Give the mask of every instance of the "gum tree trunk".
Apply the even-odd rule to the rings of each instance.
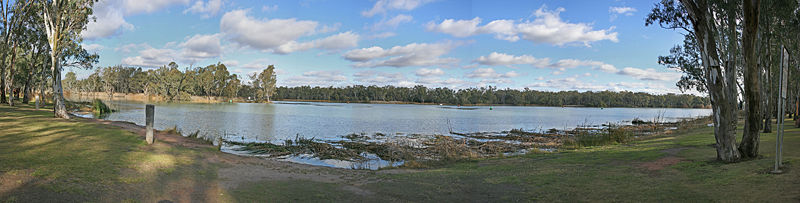
[[[758,23],[760,0],[746,0],[743,2],[744,18],[743,49],[745,67],[744,76],[745,90],[744,95],[747,105],[745,112],[745,123],[742,141],[739,146],[739,149],[743,158],[754,158],[758,156],[759,140],[760,142],[759,126],[761,122],[759,114],[760,110],[759,102],[761,99],[759,94],[760,90],[759,86],[759,69],[757,65],[757,59],[755,51],[755,46],[758,30]]]
[[[727,85],[732,79],[735,83],[735,78],[722,78],[725,77],[735,77],[735,74],[724,74],[721,68],[714,35],[715,28],[712,15],[705,0],[681,0],[681,2],[689,13],[693,28],[701,53],[702,64],[705,69],[706,73],[707,88],[711,99],[714,124],[714,134],[716,139],[717,159],[726,162],[737,162],[740,158],[740,154],[736,146],[736,107],[735,103],[737,95],[730,95],[731,92],[735,92],[735,86]]]
[[[61,79],[61,75],[60,71],[61,71],[60,63],[56,54],[51,52],[51,70],[53,74],[53,85],[54,107],[54,113],[56,117],[61,118],[70,119],[70,118],[65,107]]]
[[[17,45],[15,42],[11,51],[11,58],[8,71],[7,78],[5,85],[5,89],[7,89],[7,91],[11,93],[9,97],[7,103],[8,101],[9,106],[14,106],[14,100],[16,99],[15,96],[13,88],[14,76],[14,65],[16,57],[16,51]]]

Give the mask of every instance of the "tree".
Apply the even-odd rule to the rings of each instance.
[[[43,21],[50,51],[51,70],[53,79],[54,113],[56,117],[61,118],[69,119],[70,117],[67,113],[64,102],[63,91],[61,81],[62,58],[65,51],[71,45],[80,44],[75,41],[81,41],[80,34],[89,20],[89,17],[92,13],[92,7],[95,1],[93,0],[39,0],[43,7]]]
[[[270,65],[257,75],[254,72],[250,77],[253,81],[252,83],[253,87],[257,89],[256,94],[256,98],[259,100],[263,100],[267,102],[271,102],[270,97],[275,93],[276,85],[276,76],[274,70],[274,65]]]
[[[758,32],[759,18],[760,0],[746,0],[743,2],[744,20],[743,47],[745,65],[746,67],[744,75],[745,90],[744,97],[746,101],[745,116],[746,118],[742,141],[739,146],[742,157],[751,158],[757,157],[760,138],[759,133],[759,127],[761,123],[760,108],[761,97],[759,83],[759,69],[757,61],[755,46]]]
[[[729,20],[717,20],[714,15],[718,14],[735,15],[731,10],[719,10],[723,5],[711,5],[705,0],[681,0],[679,5],[673,0],[662,0],[653,10],[646,20],[646,25],[658,23],[661,27],[669,29],[682,29],[695,40],[697,49],[700,54],[699,57],[704,74],[704,82],[711,99],[714,128],[714,134],[716,139],[717,159],[727,162],[737,162],[741,156],[736,145],[737,96],[736,89],[736,81],[737,71],[735,66],[728,63],[723,69],[717,39],[725,35],[718,33],[717,22],[727,22],[729,26],[735,26],[735,21],[732,25]],[[735,37],[735,34],[727,34],[728,38]],[[735,59],[735,57],[729,57],[729,61]]]

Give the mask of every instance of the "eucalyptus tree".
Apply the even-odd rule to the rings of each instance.
[[[61,60],[64,56],[65,52],[69,51],[70,44],[80,44],[81,38],[81,32],[89,21],[89,17],[92,13],[92,7],[96,0],[37,0],[42,6],[43,21],[50,49],[51,70],[53,81],[54,109],[54,113],[56,117],[70,119],[65,107],[62,87],[61,82],[61,71],[62,67]]]
[[[13,81],[15,60],[17,55],[17,46],[21,43],[16,37],[21,32],[19,28],[23,22],[24,17],[30,14],[29,10],[32,0],[16,1],[4,1],[0,0],[0,12],[2,15],[2,23],[3,27],[2,34],[4,47],[0,56],[2,59],[2,64],[0,64],[3,67],[0,72],[2,75],[2,86],[3,91],[0,91],[0,101],[6,102],[5,92],[14,90],[12,89]],[[10,94],[10,97],[7,101],[9,105],[14,105],[14,94]],[[6,64],[6,60],[9,54],[11,58],[7,66]]]
[[[690,35],[687,39],[694,40],[693,46],[684,46],[688,48],[695,47],[698,53],[696,60],[700,63],[696,63],[692,60],[693,54],[679,55],[674,62],[678,62],[682,65],[692,65],[699,64],[702,68],[703,80],[694,84],[705,84],[705,89],[709,94],[711,100],[714,125],[714,134],[716,139],[717,159],[727,162],[737,162],[741,156],[736,145],[737,99],[738,95],[736,91],[737,83],[736,65],[731,65],[735,60],[735,53],[728,53],[728,63],[723,66],[723,60],[720,46],[724,46],[717,40],[735,37],[735,33],[726,34],[717,27],[724,23],[735,27],[735,21],[732,25],[729,20],[720,20],[714,15],[723,12],[731,12],[731,10],[721,8],[728,6],[724,2],[716,1],[710,2],[706,0],[681,0],[679,4],[672,0],[662,0],[652,11],[645,21],[646,25],[657,24],[664,28],[671,29],[681,29],[685,31],[684,35]],[[697,70],[693,67],[686,67],[687,70],[693,70],[691,78],[697,78]],[[736,44],[728,43],[728,51],[732,51]],[[682,61],[683,57],[688,58],[688,61]],[[728,13],[725,15],[735,15],[735,13]],[[683,51],[675,50],[679,54]]]
[[[276,91],[276,77],[274,69],[274,65],[270,65],[258,74],[254,73],[248,77],[252,80],[252,84],[256,91],[256,96],[257,100],[262,100],[267,102],[271,102],[270,98]]]
[[[746,101],[745,118],[746,116],[742,141],[739,146],[742,157],[749,158],[753,158],[757,157],[760,138],[759,129],[761,122],[761,118],[760,114],[761,110],[760,105],[761,99],[759,81],[760,73],[757,61],[757,56],[755,46],[757,39],[759,22],[760,0],[744,0],[743,5],[744,27],[742,43],[745,64],[744,79],[745,86],[744,97]]]

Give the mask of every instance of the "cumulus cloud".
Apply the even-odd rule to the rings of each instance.
[[[355,83],[356,82],[363,85],[377,85],[381,86],[386,85],[390,85],[404,87],[408,87],[413,86],[418,84],[418,83],[411,81],[402,73],[392,73],[375,71],[371,70],[366,71],[360,71],[353,74]]]
[[[413,17],[409,15],[400,14],[388,20],[385,19],[377,23],[373,26],[373,30],[377,30],[386,27],[391,28],[395,28],[401,24],[411,22],[413,19]]]
[[[547,58],[538,59],[532,56],[528,55],[515,56],[503,53],[492,52],[487,56],[481,56],[474,61],[482,65],[496,66],[497,65],[512,65],[525,64],[532,65],[538,67],[544,67],[549,65],[550,60]]]
[[[91,40],[113,36],[121,33],[124,31],[129,31],[134,29],[133,25],[127,22],[124,18],[122,7],[115,1],[100,1],[95,4],[93,13],[91,18],[95,20],[89,22],[86,26],[86,30],[81,32],[82,37],[87,40]]]
[[[377,14],[385,14],[389,10],[401,10],[410,11],[418,7],[433,1],[431,0],[378,0],[373,6],[370,10],[362,11],[361,14],[366,17],[371,17]]]
[[[618,18],[619,15],[632,16],[635,11],[636,13],[637,9],[630,7],[609,7],[609,13],[611,13],[610,20],[611,21],[613,21]]]
[[[298,51],[303,51],[315,48],[331,51],[355,47],[360,39],[359,35],[350,31],[307,42],[300,42],[296,41],[299,37],[322,33],[331,32],[337,30],[340,24],[336,24],[331,26],[323,26],[319,29],[317,29],[319,23],[315,21],[299,20],[293,18],[287,19],[258,19],[248,16],[249,10],[235,10],[225,13],[222,17],[220,23],[220,28],[227,37],[239,45],[265,51],[269,51],[280,54],[286,54]]]
[[[680,78],[682,74],[677,72],[660,72],[653,69],[642,69],[630,67],[625,67],[616,74],[630,76],[642,80],[646,80],[669,81],[676,81]]]
[[[276,48],[274,52],[281,54],[287,54],[292,52],[310,50],[308,49],[316,48],[331,51],[340,50],[342,49],[356,47],[360,38],[360,35],[350,32],[344,32],[321,39],[319,39],[308,42],[299,43],[295,41],[291,41]]]
[[[568,68],[573,68],[583,66],[596,68],[595,69],[610,73],[614,73],[618,72],[615,66],[598,61],[570,59],[563,59],[553,62],[548,58],[536,58],[530,55],[522,55],[518,56],[502,53],[493,52],[486,56],[481,56],[473,61],[481,65],[487,65],[492,66],[503,65],[508,66],[525,64],[540,68],[553,68],[562,71]]]
[[[355,62],[352,66],[357,67],[380,67],[384,66],[391,67],[426,66],[440,65],[441,66],[454,63],[459,60],[455,58],[442,58],[442,56],[461,44],[449,42],[430,44],[424,43],[414,43],[403,46],[396,46],[386,49],[376,46],[348,51],[344,55],[345,59]]]
[[[188,13],[199,14],[197,13],[202,14],[202,18],[208,18],[217,14],[221,9],[223,5],[223,1],[221,0],[207,0],[209,1],[198,0],[190,7],[182,12],[185,14]]]
[[[511,71],[504,73],[497,73],[494,69],[490,68],[479,68],[477,69],[476,69],[471,72],[465,74],[465,77],[472,78],[484,78],[488,79],[505,78],[510,78],[520,76],[520,74],[515,72],[516,71]]]
[[[448,19],[444,20],[440,23],[430,22],[426,25],[427,30],[449,34],[456,37],[466,37],[481,34],[494,34],[495,38],[508,41],[515,41],[522,39],[537,43],[546,43],[561,46],[567,44],[581,44],[588,47],[593,42],[607,40],[618,43],[617,32],[612,32],[614,27],[603,30],[594,30],[591,25],[584,23],[570,23],[561,19],[559,14],[566,10],[562,7],[552,11],[543,6],[533,13],[534,21],[496,20],[492,21],[483,26],[479,26],[482,21],[481,18],[477,17],[470,20],[460,20]]]
[[[660,83],[644,82],[617,82],[599,83],[591,81],[580,80],[577,76],[563,78],[551,79],[546,81],[533,83],[524,86],[528,88],[556,91],[567,90],[590,91],[618,91],[648,92],[656,94],[679,93],[679,91],[675,88],[670,88],[665,85]]]
[[[270,50],[293,41],[302,36],[314,33],[318,23],[314,21],[310,21],[298,20],[293,18],[287,19],[258,19],[248,16],[248,10],[236,10],[225,13],[222,17],[220,23],[220,29],[235,42],[244,46],[248,46],[256,49],[265,50]]]
[[[99,44],[85,44],[81,46],[89,52],[93,52],[96,53],[100,51],[105,47]]]
[[[296,76],[290,77],[284,81],[283,85],[290,86],[340,86],[347,82],[347,77],[343,75],[340,71],[310,71],[302,73],[300,76]]]
[[[444,72],[444,71],[439,68],[434,69],[420,68],[414,74],[420,77],[439,76],[446,74]]]
[[[189,0],[123,0],[124,6],[127,14],[141,13],[142,12],[148,13],[156,11],[174,4],[181,4],[185,5],[189,3]]]
[[[637,11],[637,9],[630,7],[610,7],[609,10],[609,12],[615,14],[619,14],[629,16],[633,15],[633,13]]]
[[[150,47],[143,50],[139,51],[139,56],[129,57],[122,59],[121,63],[125,65],[135,66],[152,67],[157,67],[165,65],[177,59],[172,56],[177,56],[178,54],[175,50],[171,49],[159,49]]]
[[[178,46],[183,48],[182,55],[185,59],[193,61],[209,58],[217,57],[221,55],[222,51],[222,47],[220,41],[221,34],[202,35],[199,34],[189,37],[182,43]]]

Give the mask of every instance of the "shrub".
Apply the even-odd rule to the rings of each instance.
[[[112,111],[110,108],[99,99],[94,99],[92,103],[92,111],[97,114],[104,114],[111,113]]]

